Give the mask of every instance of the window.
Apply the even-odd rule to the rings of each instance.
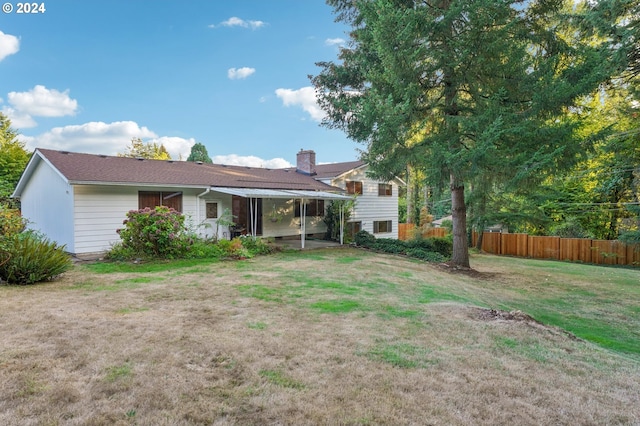
[[[373,224],[373,232],[374,234],[381,233],[388,233],[392,232],[392,223],[391,219],[386,221],[374,221]]]
[[[385,184],[379,183],[378,186],[378,195],[381,196],[391,196],[392,194],[392,188],[391,184]]]
[[[206,218],[209,219],[217,219],[218,217],[218,203],[214,202],[207,202],[206,205]]]
[[[307,201],[306,206],[306,216],[319,216],[321,217],[325,215],[324,200],[311,200]],[[300,206],[300,200],[295,200],[294,207],[294,217],[301,217]]]
[[[347,193],[349,194],[356,195],[361,195],[363,192],[363,183],[359,181],[347,181],[346,184]]]
[[[165,206],[173,209],[179,212],[182,212],[182,192],[161,192],[139,191],[139,209],[149,208],[153,209],[157,206]]]

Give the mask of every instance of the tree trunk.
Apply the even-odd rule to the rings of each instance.
[[[466,268],[470,268],[466,228],[466,207],[464,197],[464,184],[458,181],[453,172],[450,175],[450,182],[452,206],[453,238],[453,252],[451,261],[453,265]]]
[[[476,231],[478,235],[477,240],[475,247],[476,249],[481,250],[482,250],[483,235],[484,233],[483,229],[480,229],[480,231]]]
[[[407,209],[406,216],[406,223],[411,224],[415,223],[414,216],[414,197],[413,192],[414,194],[413,180],[411,174],[411,167],[407,164],[407,175],[406,186],[407,190],[406,195],[406,205]]]

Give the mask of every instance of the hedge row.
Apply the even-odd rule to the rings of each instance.
[[[437,238],[418,238],[406,241],[386,238],[376,238],[371,234],[366,231],[362,230],[355,235],[355,243],[360,246],[387,253],[400,254],[432,262],[441,262],[449,260],[451,257],[453,247],[451,237]]]

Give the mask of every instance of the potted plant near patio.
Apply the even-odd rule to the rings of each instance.
[[[284,217],[284,214],[278,210],[277,211],[276,207],[274,203],[271,211],[268,216],[269,220],[274,223],[278,223],[282,221]]]

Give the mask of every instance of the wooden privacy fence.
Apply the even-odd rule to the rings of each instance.
[[[488,253],[513,256],[574,261],[597,264],[624,265],[640,266],[640,244],[627,244],[614,240],[598,240],[574,238],[564,238],[549,236],[530,236],[526,234],[513,234],[484,232],[482,239],[482,250]],[[478,234],[474,231],[471,244],[476,245]]]
[[[406,240],[411,239],[413,235],[413,231],[415,227],[415,224],[407,223],[398,223],[398,240]],[[446,236],[447,232],[447,228],[428,228],[427,232],[423,233],[423,237],[442,237]]]

